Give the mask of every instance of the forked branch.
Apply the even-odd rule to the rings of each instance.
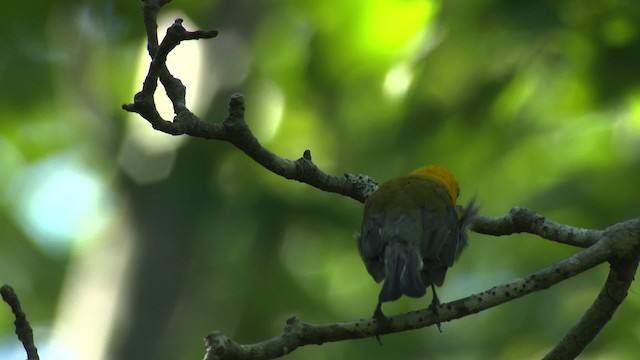
[[[280,157],[262,146],[249,128],[244,118],[245,110],[244,95],[237,93],[232,95],[229,104],[229,115],[224,121],[214,123],[201,120],[186,107],[186,89],[180,80],[171,75],[166,65],[167,56],[181,41],[211,38],[217,36],[217,31],[187,31],[182,25],[182,20],[178,19],[169,28],[162,42],[158,45],[155,21],[158,9],[168,1],[148,0],[143,2],[143,10],[147,32],[149,54],[152,59],[141,91],[134,96],[134,103],[122,105],[123,110],[137,113],[149,122],[153,128],[171,135],[188,135],[207,139],[228,141],[268,170],[286,178],[303,182],[322,190],[347,196],[362,202],[378,187],[376,181],[366,175],[348,174],[337,176],[326,174],[313,163],[310,150],[305,150],[299,159],[291,160]],[[175,115],[173,121],[164,120],[157,110],[154,100],[154,96],[159,79],[163,85],[167,95],[173,104]]]

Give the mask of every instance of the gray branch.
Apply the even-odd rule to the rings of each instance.
[[[470,230],[484,234],[498,236],[510,235],[524,232],[533,234],[545,239],[569,245],[585,248],[595,243],[598,239],[602,237],[602,231],[578,228],[556,223],[533,211],[522,207],[513,207],[509,213],[503,216],[495,218],[484,216],[476,216]]]

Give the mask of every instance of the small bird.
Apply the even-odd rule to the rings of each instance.
[[[456,204],[459,193],[459,187],[456,179],[448,169],[440,166],[431,165],[419,168],[408,175],[390,180],[379,187],[365,202],[361,233],[358,239],[358,250],[370,275],[378,282],[384,281],[374,313],[375,318],[386,320],[381,308],[382,303],[396,300],[403,295],[416,298],[425,296],[427,286],[432,288],[433,298],[430,307],[438,316],[437,308],[440,303],[434,287],[443,284],[447,269],[453,265],[468,242],[466,228],[478,211],[474,204],[473,198],[465,208]]]

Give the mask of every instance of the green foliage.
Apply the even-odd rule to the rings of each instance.
[[[135,68],[145,68],[143,23],[137,2],[37,2],[3,4],[3,14],[0,62],[3,90],[0,100],[0,281],[14,286],[34,327],[37,345],[48,348],[50,331],[106,341],[112,358],[201,358],[203,336],[216,328],[240,342],[257,342],[276,335],[293,312],[305,321],[324,323],[369,317],[380,292],[358,257],[354,238],[361,221],[362,204],[271,175],[229,144],[155,134],[147,123],[120,110],[142,86]],[[382,182],[429,163],[450,167],[460,181],[462,204],[476,193],[484,215],[501,215],[516,205],[529,207],[560,223],[598,229],[638,215],[640,164],[640,3],[631,0],[553,1],[238,1],[173,1],[161,14],[181,8],[187,29],[215,28],[221,37],[200,43],[204,61],[194,80],[184,80],[196,62],[170,64],[172,71],[186,82],[188,101],[200,101],[195,110],[204,120],[221,121],[226,113],[228,96],[237,90],[247,95],[247,121],[266,148],[293,160],[310,148],[315,163],[330,174],[365,173]],[[442,335],[433,328],[383,337],[382,348],[371,339],[298,349],[290,359],[359,358],[508,359],[541,357],[574,324],[596,296],[608,270],[602,267],[548,290],[474,316],[444,324]],[[446,303],[540,268],[576,251],[529,236],[497,238],[471,234],[470,245],[438,294]],[[637,320],[640,310],[635,284],[628,299],[586,352],[584,358],[634,359],[639,341]],[[0,344],[17,344],[7,307],[0,312]],[[65,168],[77,171],[48,190],[68,197],[38,197],[38,191]],[[384,308],[387,314],[424,307],[431,301],[403,299]],[[51,224],[51,211],[83,218],[82,223]],[[77,347],[79,358],[88,358],[90,344]],[[92,186],[82,187],[68,179],[86,179]],[[169,56],[169,60],[187,49],[181,45]]]

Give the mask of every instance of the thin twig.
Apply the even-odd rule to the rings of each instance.
[[[579,228],[556,223],[533,211],[522,207],[513,207],[507,215],[499,217],[478,216],[474,218],[471,228],[472,231],[488,235],[501,236],[524,232],[540,236],[545,239],[565,244],[584,248],[593,245],[602,235],[602,231]]]
[[[0,289],[1,294],[3,299],[11,308],[16,320],[14,322],[15,328],[15,332],[25,349],[29,360],[38,360],[39,356],[36,347],[34,343],[33,332],[24,312],[22,310],[20,302],[17,295],[12,287],[8,285],[3,285]]]

